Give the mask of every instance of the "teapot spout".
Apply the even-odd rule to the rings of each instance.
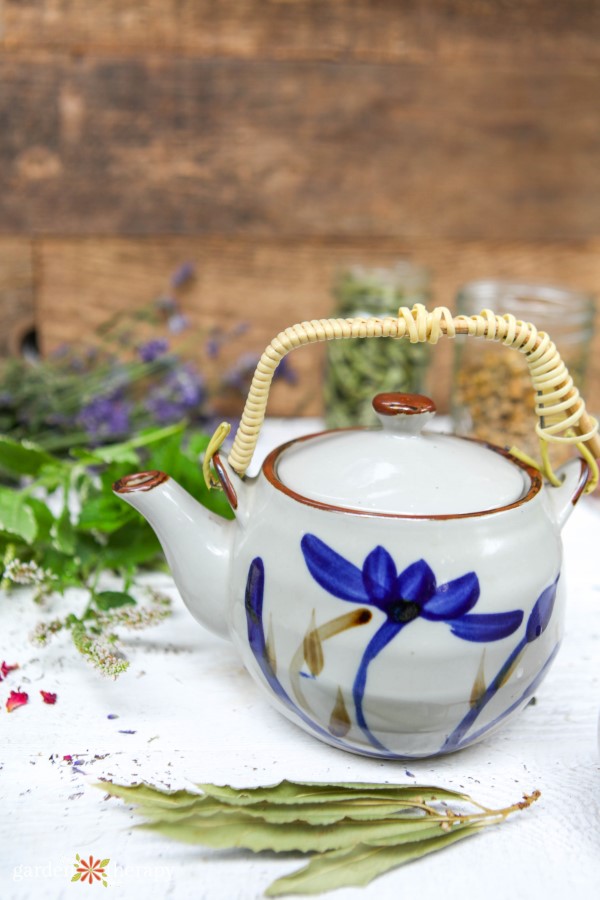
[[[227,589],[235,522],[226,520],[205,508],[164,472],[150,471],[125,476],[113,485],[114,493],[133,507],[145,517],[157,535],[179,591],[187,607],[199,622],[218,635],[228,638],[227,621]]]

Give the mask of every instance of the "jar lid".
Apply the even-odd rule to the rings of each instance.
[[[380,428],[331,431],[294,441],[272,454],[273,474],[283,487],[309,501],[346,510],[412,516],[462,515],[494,510],[514,503],[526,496],[532,485],[528,467],[509,457],[505,451],[480,442],[445,434],[421,431],[436,413],[433,401],[420,395],[380,394],[372,402],[381,424]]]

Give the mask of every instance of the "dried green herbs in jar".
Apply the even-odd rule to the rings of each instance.
[[[429,347],[425,344],[413,344],[404,339],[381,338],[376,340],[361,339],[330,341],[326,348],[326,369],[324,389],[326,422],[329,427],[345,427],[355,425],[376,426],[377,420],[372,408],[372,398],[379,392],[422,393],[429,356]],[[334,287],[336,306],[333,315],[339,318],[396,316],[400,306],[412,307],[414,303],[427,303],[429,295],[429,276],[425,269],[407,262],[399,262],[394,267],[370,269],[355,267],[342,273],[338,278]]]

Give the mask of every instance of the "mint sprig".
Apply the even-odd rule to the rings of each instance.
[[[164,559],[158,540],[147,522],[133,509],[112,494],[111,485],[128,472],[151,469],[165,469],[202,503],[220,515],[231,517],[231,510],[222,494],[207,491],[201,472],[200,457],[210,438],[202,431],[186,432],[183,424],[146,430],[125,442],[92,448],[76,448],[68,458],[57,456],[31,442],[0,438],[0,471],[5,483],[0,488],[0,551],[2,588],[9,591],[24,585],[33,589],[34,599],[41,603],[57,593],[63,595],[71,588],[82,588],[88,593],[83,611],[71,611],[54,620],[38,624],[33,638],[43,644],[59,631],[69,630],[75,647],[97,668],[113,677],[128,667],[119,649],[117,631],[121,628],[140,628],[160,622],[168,612],[168,603],[155,595],[149,604],[132,611],[143,589],[138,578],[144,569],[164,567]],[[105,582],[106,573],[116,576],[121,586],[108,590]]]

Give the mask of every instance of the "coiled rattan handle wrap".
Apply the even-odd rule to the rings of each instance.
[[[397,317],[375,318],[324,319],[303,322],[281,332],[264,351],[256,369],[242,416],[228,460],[233,469],[241,476],[245,474],[252,457],[264,419],[269,392],[274,373],[281,359],[292,350],[303,345],[317,342],[351,338],[388,337],[435,344],[442,335],[452,338],[460,334],[496,341],[519,350],[525,355],[536,396],[537,434],[542,440],[572,443],[585,442],[595,459],[600,457],[600,439],[598,435],[598,422],[586,413],[584,402],[554,344],[546,334],[508,314],[501,316],[484,309],[479,315],[454,317],[446,307],[438,307],[430,312],[418,303],[412,309],[401,307]]]

